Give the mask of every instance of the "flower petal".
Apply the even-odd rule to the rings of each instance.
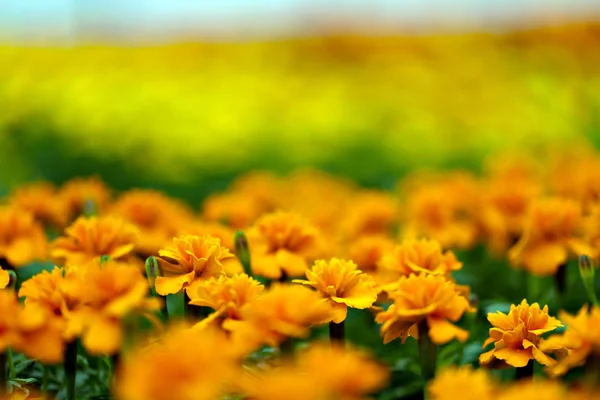
[[[427,320],[429,328],[429,336],[434,344],[444,344],[455,338],[462,342],[466,341],[469,335],[469,332],[456,326],[445,319],[429,317]]]
[[[190,273],[175,276],[167,277],[157,277],[155,283],[155,288],[157,293],[163,296],[170,294],[175,294],[181,291],[185,287],[189,285],[193,281],[195,276],[195,271],[188,272]]]

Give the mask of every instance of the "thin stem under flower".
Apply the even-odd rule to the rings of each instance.
[[[435,374],[437,362],[437,350],[436,346],[429,337],[428,331],[429,331],[426,320],[424,320],[419,323],[418,327],[419,337],[418,341],[419,351],[419,357],[421,365],[421,372],[424,388],[425,388],[428,382],[435,377]]]
[[[6,375],[7,377],[6,364],[6,353],[2,352],[1,354],[0,352],[0,398],[4,398],[7,388],[7,382]]]
[[[344,346],[345,344],[345,320],[339,323],[331,322],[329,323],[329,334],[331,343],[333,344],[335,343]]]
[[[530,360],[526,366],[518,368],[516,368],[516,379],[519,380],[529,380],[533,379],[534,371],[534,364],[533,360]]]
[[[75,400],[75,388],[77,369],[77,362],[78,344],[76,340],[67,343],[65,350],[64,357],[65,384],[67,391],[67,400]]]

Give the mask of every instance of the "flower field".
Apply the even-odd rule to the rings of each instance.
[[[594,24],[506,34],[379,38],[342,37],[239,44],[187,44],[146,47],[0,48],[0,125],[2,201],[0,208],[0,399],[233,400],[296,400],[425,399],[429,400],[600,399],[600,307],[595,272],[600,260],[600,126],[599,30]]]

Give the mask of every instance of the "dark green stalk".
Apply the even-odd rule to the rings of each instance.
[[[528,364],[526,366],[522,367],[516,368],[516,380],[529,380],[533,379],[534,371],[534,364],[533,360],[529,360]]]
[[[344,347],[345,343],[345,320],[339,323],[331,322],[329,323],[329,332],[330,340],[331,344],[338,344]]]
[[[6,361],[7,361],[6,357],[6,353],[2,352],[1,354],[0,352],[0,397],[2,398],[6,395],[7,389],[7,378]]]
[[[559,266],[554,276],[554,278],[558,292],[559,297],[560,305],[564,304],[565,296],[566,298],[567,280],[567,265],[566,263]]]
[[[436,346],[429,337],[428,332],[428,326],[426,320],[424,320],[419,323],[418,328],[419,337],[418,341],[419,351],[419,356],[421,367],[421,374],[425,393],[426,390],[427,382],[428,382],[435,377],[436,366],[437,362],[437,350]]]
[[[44,396],[45,399],[47,394],[48,389],[49,377],[49,367],[45,365],[43,365],[43,372],[42,385],[41,389]]]
[[[67,400],[75,400],[75,389],[77,369],[77,359],[78,345],[76,340],[67,343],[64,354],[64,361],[65,383],[67,391]]]
[[[12,380],[16,379],[16,374],[14,364],[13,353],[12,349],[8,348],[7,350],[6,348],[6,356],[8,367],[8,380]]]
[[[243,267],[244,271],[248,276],[252,276],[251,261],[251,257],[249,249],[249,245],[248,240],[246,236],[243,231],[239,230],[235,233],[234,239],[235,253]]]
[[[280,351],[282,355],[288,357],[292,357],[294,354],[295,349],[295,345],[293,339],[291,338],[286,338],[280,345]]]

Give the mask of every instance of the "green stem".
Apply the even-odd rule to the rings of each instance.
[[[329,331],[330,341],[333,345],[335,343],[344,346],[345,344],[345,320],[339,323],[331,322],[329,323]]]
[[[295,349],[295,347],[294,342],[292,338],[286,338],[280,345],[280,351],[283,356],[287,356],[289,357],[293,356]]]
[[[16,379],[16,373],[14,365],[13,353],[12,349],[8,348],[6,351],[6,355],[8,367],[8,380],[12,380]]]
[[[49,367],[45,365],[43,365],[43,369],[42,388],[41,386],[42,393],[44,396],[45,399],[47,394],[48,389],[49,377]]]
[[[566,263],[559,266],[555,275],[554,274],[554,278],[558,292],[559,302],[560,307],[564,306],[566,296],[567,284],[567,265]]]
[[[527,299],[530,304],[539,300],[540,286],[540,279],[538,276],[528,273],[527,276]]]
[[[0,398],[4,398],[6,394],[7,390],[7,382],[6,357],[6,353],[2,352],[1,354],[0,352]]]
[[[75,400],[75,389],[77,369],[77,359],[78,345],[76,340],[67,343],[65,350],[64,357],[65,383],[67,390],[67,400]]]
[[[426,393],[426,387],[428,382],[435,377],[436,366],[437,362],[437,350],[436,346],[429,337],[427,321],[425,319],[419,323],[418,328],[419,337],[418,341],[419,351],[419,356],[421,367],[421,373],[424,389],[424,393]]]
[[[529,360],[528,364],[524,367],[516,368],[516,380],[529,380],[533,379],[534,371],[534,364],[533,360]]]

